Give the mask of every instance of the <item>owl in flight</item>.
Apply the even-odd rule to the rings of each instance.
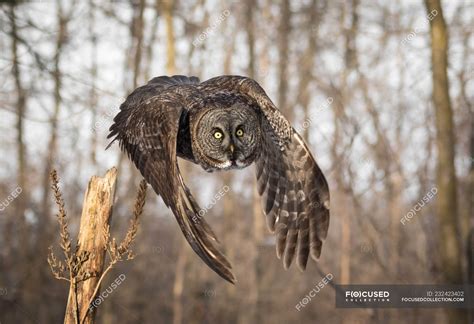
[[[145,179],[173,212],[185,237],[193,249],[209,267],[222,277],[232,283],[236,281],[231,265],[219,249],[219,242],[204,218],[199,215],[200,208],[185,184],[178,166],[177,157],[182,158],[199,165],[208,172],[223,170],[241,169],[255,163],[258,190],[269,230],[276,234],[276,251],[278,258],[282,258],[285,269],[289,267],[295,257],[299,270],[305,270],[309,254],[315,260],[319,258],[323,241],[326,237],[329,224],[329,191],[327,182],[305,142],[276,107],[257,82],[250,78],[239,76],[219,76],[200,83],[198,77],[172,76],[162,76],[154,78],[145,85],[134,90],[120,107],[120,112],[116,115],[108,137],[119,141],[120,146],[128,155]]]

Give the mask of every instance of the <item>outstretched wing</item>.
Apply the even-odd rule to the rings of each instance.
[[[181,113],[184,109],[202,104],[201,97],[195,86],[199,81],[196,77],[174,76],[172,77],[158,77],[153,79],[146,85],[135,90],[120,107],[120,111],[114,119],[114,123],[110,128],[109,138],[113,137],[118,140],[122,149],[126,151],[147,182],[151,184],[155,192],[160,195],[165,203],[173,212],[185,237],[193,249],[211,269],[230,282],[235,283],[235,278],[231,269],[231,265],[217,247],[218,241],[207,223],[199,214],[200,209],[184,182],[179,170],[176,153],[177,137]]]
[[[258,191],[262,198],[262,202],[268,228],[273,232],[276,232],[276,246],[277,256],[283,259],[283,264],[286,269],[290,266],[296,254],[297,265],[301,270],[305,270],[309,254],[316,261],[321,253],[322,241],[326,238],[329,224],[329,191],[327,182],[310,151],[299,134],[294,129],[291,139],[281,150],[268,135],[264,138],[265,144],[260,157],[256,162]],[[267,130],[266,135],[272,131]]]
[[[237,92],[253,100],[264,118],[262,124],[263,135],[261,153],[256,163],[258,192],[262,197],[262,203],[267,222],[268,228],[277,235],[277,243],[276,248],[278,258],[283,257],[283,262],[285,269],[290,266],[296,254],[297,263],[300,270],[305,270],[309,254],[315,260],[319,258],[321,252],[322,240],[326,239],[329,223],[329,191],[327,182],[311,153],[301,137],[291,126],[289,122],[275,106],[257,82],[249,78],[238,76],[220,76],[208,80],[197,86],[207,91],[220,91]]]

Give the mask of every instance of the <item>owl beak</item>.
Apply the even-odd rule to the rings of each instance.
[[[229,148],[232,155],[234,151],[234,145],[232,144],[230,144]]]

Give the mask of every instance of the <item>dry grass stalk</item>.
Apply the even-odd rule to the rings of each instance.
[[[48,263],[55,278],[72,282],[78,282],[86,280],[94,275],[83,268],[84,263],[89,259],[90,253],[86,251],[78,252],[77,246],[73,254],[72,249],[72,244],[68,228],[68,223],[67,214],[65,209],[65,205],[59,185],[59,178],[55,169],[50,173],[50,178],[52,183],[51,187],[55,198],[55,202],[58,207],[57,219],[60,227],[60,246],[64,255],[64,260],[62,261],[57,259],[53,251],[53,246],[49,247]]]

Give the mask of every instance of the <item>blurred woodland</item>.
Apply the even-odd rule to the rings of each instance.
[[[67,284],[54,278],[46,259],[50,245],[59,254],[59,229],[49,175],[53,168],[57,170],[74,241],[77,236],[84,194],[91,175],[102,175],[114,165],[119,170],[110,231],[118,238],[125,236],[141,177],[116,144],[106,151],[108,127],[128,93],[154,76],[175,74],[194,75],[203,80],[222,74],[238,74],[255,78],[306,139],[329,183],[331,191],[331,218],[329,232],[319,263],[310,261],[304,274],[294,266],[286,272],[275,254],[274,237],[267,231],[259,200],[255,198],[255,168],[209,175],[198,167],[182,161],[186,181],[221,241],[239,282],[234,286],[221,279],[198,258],[186,243],[173,215],[149,187],[147,200],[133,247],[135,259],[116,264],[102,284],[103,290],[120,277],[120,285],[103,300],[97,311],[96,323],[472,323],[474,317],[465,310],[423,309],[335,309],[335,284],[361,283],[474,283],[474,35],[474,0],[406,0],[402,1],[366,0],[256,0],[232,1],[210,0],[36,0],[0,2],[0,323],[62,323],[68,294]],[[334,278],[299,311],[295,306],[329,273]]]

